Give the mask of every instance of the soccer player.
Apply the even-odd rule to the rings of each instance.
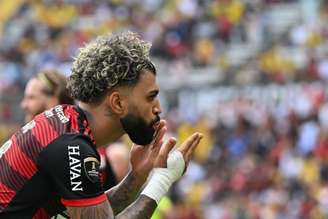
[[[166,124],[164,120],[160,120],[161,107],[158,99],[159,88],[156,82],[156,70],[149,58],[150,45],[139,38],[135,33],[128,32],[120,35],[107,36],[101,37],[83,47],[74,62],[68,84],[72,97],[79,101],[78,106],[70,105],[59,105],[37,116],[12,136],[0,149],[0,219],[21,218],[48,218],[66,209],[71,219],[93,219],[126,218],[143,219],[150,218],[157,205],[173,183],[181,177],[195,149],[203,136],[199,133],[194,133],[176,149],[171,150],[177,142],[174,138],[170,138],[167,142],[163,144],[163,137],[166,131]],[[99,155],[96,149],[97,145],[105,145],[118,139],[126,132],[134,144],[130,153],[131,170],[120,184],[107,191],[103,190],[99,177]],[[151,171],[153,172],[146,186],[140,191]]]
[[[70,97],[68,91],[66,87],[66,77],[58,72],[54,70],[45,70],[40,72],[34,77],[29,80],[25,88],[24,97],[21,103],[21,107],[25,114],[25,122],[32,121],[33,117],[40,113],[57,105],[62,104],[73,104],[74,102],[73,98]]]

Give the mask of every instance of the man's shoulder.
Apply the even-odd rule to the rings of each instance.
[[[35,122],[37,127],[40,128],[46,128],[45,131],[54,131],[57,135],[56,134],[57,137],[65,134],[72,133],[79,133],[80,131],[80,127],[79,117],[80,119],[79,113],[74,109],[76,108],[72,105],[58,105],[48,110],[47,110],[40,114],[31,121]],[[50,133],[45,133],[50,137],[54,135],[51,135]]]

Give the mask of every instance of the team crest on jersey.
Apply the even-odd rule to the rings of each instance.
[[[84,159],[84,168],[85,174],[90,181],[94,183],[98,181],[99,179],[99,170],[100,164],[98,160],[96,158],[92,157],[88,157]]]

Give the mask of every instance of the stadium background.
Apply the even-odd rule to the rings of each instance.
[[[23,114],[19,106],[27,80],[42,69],[57,69],[69,76],[72,58],[81,46],[98,35],[127,29],[139,32],[146,39],[153,43],[152,57],[159,70],[158,79],[161,89],[161,99],[164,110],[163,116],[168,120],[170,135],[177,135],[180,142],[194,130],[202,131],[205,136],[184,178],[173,187],[169,196],[173,205],[167,205],[166,218],[175,219],[284,219],[328,218],[328,104],[327,100],[328,58],[328,1],[324,0],[124,0],[101,0],[0,0],[0,141],[4,141],[10,133],[22,124]]]

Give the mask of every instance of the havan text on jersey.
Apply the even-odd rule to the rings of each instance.
[[[72,189],[72,191],[83,191],[81,175],[81,166],[80,153],[80,149],[79,145],[74,146],[70,146],[69,144],[68,149],[69,164],[70,172],[70,182]]]

